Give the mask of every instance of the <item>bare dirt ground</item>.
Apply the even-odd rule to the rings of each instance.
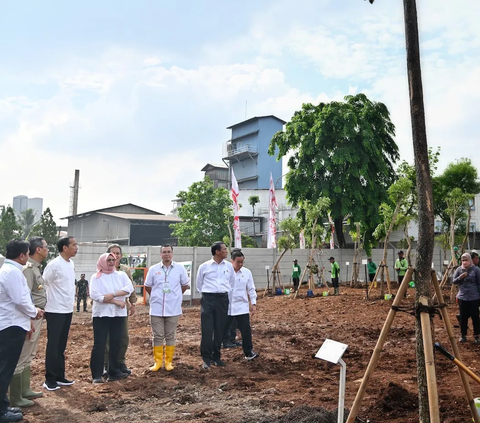
[[[223,350],[222,357],[228,366],[202,371],[199,353],[200,333],[200,306],[185,307],[178,331],[174,371],[168,373],[163,369],[155,374],[147,369],[152,365],[151,338],[147,306],[137,306],[137,314],[130,319],[130,344],[127,363],[134,373],[126,380],[92,386],[89,368],[89,361],[93,338],[90,313],[75,313],[66,354],[68,378],[77,380],[74,385],[54,392],[46,392],[32,407],[23,410],[27,422],[73,423],[96,422],[233,422],[245,423],[296,422],[337,422],[333,412],[329,417],[324,410],[333,411],[337,408],[339,369],[312,357],[327,337],[350,345],[343,358],[347,365],[346,408],[351,406],[390,306],[390,302],[381,300],[365,300],[364,290],[342,288],[340,296],[306,298],[302,289],[302,298],[279,296],[259,298],[256,315],[252,319],[254,350],[261,355],[253,362],[246,362],[240,348]],[[418,416],[414,335],[414,317],[405,313],[398,313],[363,402],[359,416],[361,422],[417,422]],[[436,363],[442,422],[463,423],[471,420],[458,373],[453,363],[437,354]],[[43,326],[38,356],[32,364],[33,387],[38,390],[43,382],[45,341],[46,330]],[[479,345],[473,344],[471,335],[468,343],[460,345],[463,360],[475,373],[480,374]],[[448,346],[442,322],[436,317],[435,322],[435,339]],[[474,397],[480,396],[480,386],[472,382]],[[457,306],[453,305],[448,307],[454,323]],[[410,295],[403,305],[413,305],[413,299]]]

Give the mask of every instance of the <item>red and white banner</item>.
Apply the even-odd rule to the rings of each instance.
[[[241,241],[241,236],[239,220],[239,206],[238,201],[239,191],[238,184],[236,179],[232,167],[231,178],[232,176],[231,192],[232,202],[233,200],[234,218],[233,224],[234,232],[234,244],[235,248],[242,248]]]
[[[334,223],[330,215],[328,215],[331,228],[330,245],[330,249],[334,249],[335,248],[334,243],[334,238],[335,228]]]
[[[305,249],[305,241],[304,230],[302,229],[299,235],[299,243],[300,249]]]
[[[269,214],[268,229],[267,244],[267,248],[276,248],[276,211],[277,205],[275,193],[275,189],[272,176],[270,172],[270,178],[269,201]]]

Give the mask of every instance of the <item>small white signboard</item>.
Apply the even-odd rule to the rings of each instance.
[[[449,261],[448,260],[444,260],[443,263],[444,265],[448,265],[449,263]]]
[[[268,266],[267,264],[265,267],[265,270],[269,270],[270,268],[269,264]]]
[[[346,266],[349,266],[349,262],[346,262]]]
[[[348,347],[348,345],[335,341],[328,339],[326,339],[321,347],[316,354],[315,357],[332,363],[337,364],[342,357],[344,353]]]
[[[362,265],[367,265],[367,260],[365,259],[362,260]]]

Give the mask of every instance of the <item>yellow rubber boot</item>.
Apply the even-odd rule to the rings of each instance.
[[[174,367],[172,364],[174,355],[175,347],[176,346],[168,346],[168,344],[165,348],[165,369],[168,371],[170,371],[174,369]]]
[[[155,364],[151,367],[150,368],[151,371],[157,371],[163,367],[163,346],[154,346],[153,349],[153,353]]]

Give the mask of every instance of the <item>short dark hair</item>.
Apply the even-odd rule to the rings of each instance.
[[[111,244],[107,249],[107,253],[110,253],[112,248],[118,248],[120,250],[120,254],[124,254],[123,253],[122,247],[118,244]]]
[[[84,275],[83,273],[79,276],[84,277],[85,277],[85,273]]]
[[[59,239],[59,240],[57,243],[57,247],[59,252],[63,252],[63,247],[68,247],[70,243],[70,240],[76,238],[72,236],[67,236]]]
[[[472,259],[477,257],[480,255],[478,253],[474,252],[473,252],[470,254]]]
[[[161,250],[160,251],[164,250],[162,249],[165,248],[171,248],[171,249],[173,253],[173,246],[169,244],[166,244],[161,246]]]
[[[221,241],[216,241],[211,247],[211,252],[212,256],[214,256],[216,252],[216,251],[220,251],[222,245],[226,245],[225,243]]]
[[[46,240],[42,237],[34,237],[29,239],[29,252],[30,256],[32,256],[36,253],[36,249],[40,247],[41,249],[43,246],[43,241],[45,241]]]
[[[238,257],[244,257],[244,255],[241,250],[237,248],[238,249],[234,249],[231,253],[231,259],[234,260]]]
[[[398,254],[404,254],[404,252],[402,250],[397,253]]]
[[[22,254],[27,254],[29,250],[29,243],[26,241],[19,238],[17,238],[9,241],[6,246],[6,258],[8,259],[12,259],[12,260],[17,258]]]

